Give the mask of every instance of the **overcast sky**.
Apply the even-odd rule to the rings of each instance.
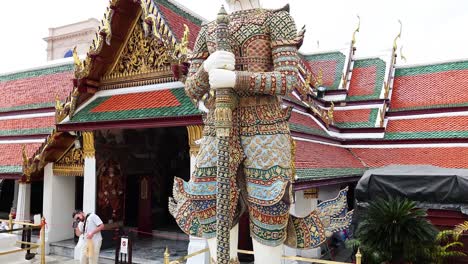
[[[398,18],[403,22],[403,32],[400,44],[404,46],[403,52],[409,64],[468,58],[468,0],[394,0],[390,1],[374,0],[263,0],[263,6],[270,8],[278,8],[289,2],[291,6],[292,14],[299,28],[306,24],[307,31],[306,40],[302,51],[306,53],[344,48],[349,45],[352,33],[357,24],[357,13],[361,18],[361,30],[357,37],[357,57],[380,55],[391,48],[393,39],[399,31]],[[80,21],[93,17],[101,19],[109,0],[22,0],[20,1],[0,1],[0,72],[8,72],[12,70],[40,65],[46,62],[46,43],[42,39],[48,35],[48,28]],[[213,20],[223,0],[176,0],[209,20]]]

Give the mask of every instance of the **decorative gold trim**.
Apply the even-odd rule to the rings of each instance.
[[[79,92],[77,87],[74,87],[72,91],[68,97],[66,99],[65,103],[61,103],[61,102],[58,95],[56,95],[55,112],[55,119],[56,123],[62,122],[68,115],[70,119],[73,115],[75,110]]]
[[[126,35],[124,40],[122,44],[119,48],[117,54],[117,56],[114,56],[115,59],[111,66],[106,73],[105,73],[103,78],[106,78],[106,76],[110,75],[111,72],[113,72],[117,64],[120,60],[122,54],[124,50],[127,45],[128,41],[132,34],[130,33],[134,31],[135,27],[140,20],[141,15],[142,11],[140,8],[136,17],[133,22],[128,34]]]
[[[141,80],[141,79],[121,81],[120,82],[116,81],[109,82],[104,84],[100,87],[100,90],[106,90],[123,88],[141,86],[166,83],[177,81],[173,78],[172,72],[170,73],[165,74],[166,77],[156,77],[151,79],[147,79]]]
[[[61,176],[84,176],[84,157],[83,150],[74,148],[73,144],[53,165],[53,169],[54,175]]]
[[[397,44],[397,40],[400,39],[401,39],[402,29],[402,24],[401,20],[398,20],[398,22],[400,25],[400,29],[398,34],[395,38],[393,44],[393,51],[396,52],[398,47]]]
[[[381,128],[383,128],[385,123],[385,117],[387,105],[385,104],[384,104],[382,109],[379,109],[380,124],[379,124]]]
[[[53,172],[55,176],[72,176],[70,177],[83,176],[84,174],[84,167],[82,166],[67,166],[55,165],[54,163],[53,168]]]
[[[386,81],[384,83],[384,99],[388,99],[389,95],[390,88],[390,84]]]
[[[187,126],[188,136],[189,145],[190,149],[190,155],[193,156],[197,156],[200,148],[200,146],[195,142],[203,137],[203,131],[204,127],[201,125],[197,125],[195,126]]]
[[[318,198],[318,192],[319,192],[318,188],[312,188],[304,190],[303,195],[305,200],[306,199],[314,199]]]
[[[357,15],[358,21],[358,25],[354,32],[353,31],[352,40],[352,45],[354,48],[354,46],[356,42],[356,33],[360,32],[360,30],[361,20],[359,15]]]
[[[400,56],[402,60],[406,63],[407,62],[407,58],[403,55],[403,44],[400,48]]]
[[[23,168],[23,173],[26,177],[26,181],[30,183],[32,170],[29,163],[29,159],[26,152],[26,145],[23,145],[22,150]]]
[[[91,158],[95,157],[95,150],[94,139],[94,135],[92,131],[87,131],[89,132],[82,132],[83,142],[83,153],[85,158]]]

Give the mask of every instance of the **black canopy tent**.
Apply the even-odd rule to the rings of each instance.
[[[456,210],[468,216],[468,169],[450,169],[431,166],[420,166],[390,166],[366,171],[358,183],[355,190],[356,212],[356,220],[363,214],[369,202],[380,198],[401,197],[417,202],[418,207],[428,209]]]

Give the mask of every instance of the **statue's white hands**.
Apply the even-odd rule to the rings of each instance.
[[[225,51],[217,51],[212,54],[204,61],[203,66],[204,70],[209,73],[211,70],[216,69],[223,69],[233,71],[235,66],[235,56],[233,53]]]
[[[209,81],[211,89],[217,90],[215,89],[219,88],[234,88],[236,81],[236,73],[233,71],[221,69],[214,69],[209,72]]]

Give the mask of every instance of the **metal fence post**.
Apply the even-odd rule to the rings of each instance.
[[[361,255],[360,250],[358,247],[358,250],[356,254],[356,264],[361,264],[362,258],[362,253]]]
[[[166,249],[164,253],[164,264],[170,264],[170,255],[168,247],[166,247]]]
[[[44,217],[42,217],[41,222],[41,228],[40,232],[41,242],[41,264],[45,264],[46,263],[45,256],[45,230],[46,222]]]
[[[8,223],[9,229],[10,231],[9,230],[10,235],[12,233],[13,225],[13,216],[10,212],[9,216],[9,220]]]

